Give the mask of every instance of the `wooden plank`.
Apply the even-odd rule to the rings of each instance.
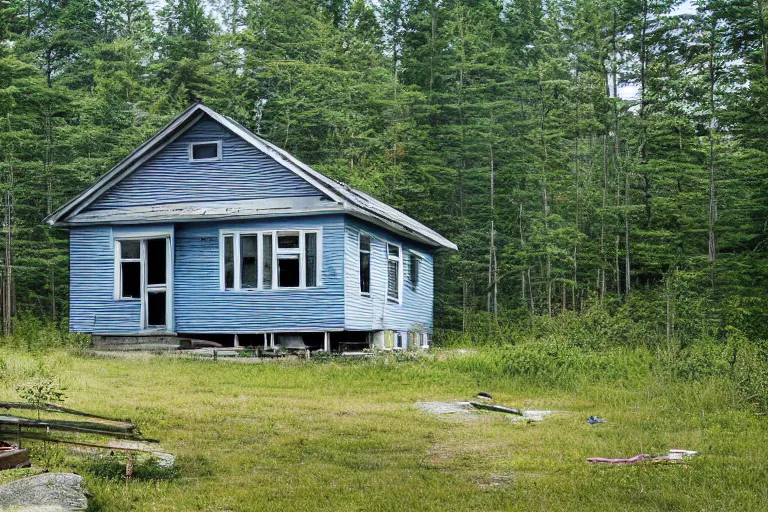
[[[132,430],[134,426],[130,421],[102,416],[61,406],[54,404],[47,403],[39,407],[25,402],[0,402],[0,408],[8,410],[14,409],[21,410],[42,410],[48,412],[54,412],[103,420],[116,423],[128,430]]]
[[[512,408],[502,406],[486,404],[477,402],[469,402],[472,406],[478,409],[517,415],[523,416],[522,411]]]
[[[21,417],[0,415],[0,425],[5,425],[20,428],[34,428],[39,429],[78,432],[129,438],[130,437],[136,437],[133,432],[129,432],[106,429],[85,427],[78,426],[68,422],[40,421]]]
[[[25,449],[17,448],[13,449],[0,451],[0,470],[4,470],[20,468],[30,467],[31,463],[29,459],[29,451]]]

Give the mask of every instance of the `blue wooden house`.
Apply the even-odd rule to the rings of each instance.
[[[48,217],[47,223],[70,229],[70,330],[99,336],[144,339],[182,337],[209,339],[240,346],[275,346],[300,339],[310,348],[332,350],[371,345],[392,349],[428,345],[433,326],[433,253],[440,248],[456,250],[455,244],[405,214],[349,186],[329,179],[229,118],[197,103],[136,149],[88,189]]]

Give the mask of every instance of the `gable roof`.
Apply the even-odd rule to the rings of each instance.
[[[202,104],[198,103],[188,108],[152,137],[134,150],[95,183],[78,196],[62,206],[45,219],[48,224],[60,226],[114,222],[157,222],[163,220],[198,220],[202,218],[227,218],[231,216],[247,218],[276,213],[281,209],[265,208],[261,205],[232,206],[238,213],[228,211],[226,204],[212,205],[190,204],[180,209],[178,204],[164,207],[122,209],[111,214],[104,212],[100,215],[81,212],[171,142],[179,137],[206,115],[314,186],[331,200],[316,209],[296,205],[295,212],[289,207],[279,213],[290,214],[336,211],[349,214],[430,246],[446,248],[456,250],[457,246],[436,232],[396,209],[370,196],[343,183],[331,179],[318,172],[275,145],[257,136],[232,119],[216,112]],[[215,210],[217,215],[210,215]]]

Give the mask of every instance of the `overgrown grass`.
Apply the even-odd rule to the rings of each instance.
[[[646,347],[589,351],[543,343],[540,348],[510,347],[434,350],[425,357],[394,356],[365,361],[275,362],[252,365],[162,357],[112,358],[84,357],[57,350],[36,355],[6,350],[0,397],[13,397],[14,382],[42,371],[57,375],[67,392],[67,406],[134,419],[147,436],[162,439],[162,448],[179,456],[174,475],[143,473],[127,484],[119,478],[119,461],[95,461],[66,455],[52,457],[51,468],[79,471],[93,494],[91,510],[529,510],[763,510],[768,502],[768,449],[764,419],[754,414],[733,380],[715,373],[684,380],[658,371],[658,354]],[[426,415],[412,406],[416,401],[465,400],[481,390],[493,393],[497,403],[532,409],[567,410],[538,424],[511,423],[506,416],[485,412],[478,421],[459,422]],[[701,454],[687,465],[595,466],[584,461],[591,456],[621,457],[644,453],[664,453],[671,448],[697,449]],[[589,426],[585,420],[591,414],[608,419],[607,425]]]

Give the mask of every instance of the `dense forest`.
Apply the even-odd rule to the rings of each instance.
[[[457,243],[459,252],[439,252],[436,282],[436,322],[440,328],[484,338],[507,328],[540,325],[551,317],[574,318],[595,313],[625,320],[625,334],[641,324],[643,337],[657,340],[722,339],[737,331],[752,339],[768,338],[768,4],[765,0],[702,0],[694,4],[660,0],[159,0],[0,0],[0,176],[3,330],[8,334],[15,318],[35,317],[67,327],[67,231],[43,225],[44,217],[88,185],[192,102],[201,100],[333,178],[362,189],[412,215]]]

